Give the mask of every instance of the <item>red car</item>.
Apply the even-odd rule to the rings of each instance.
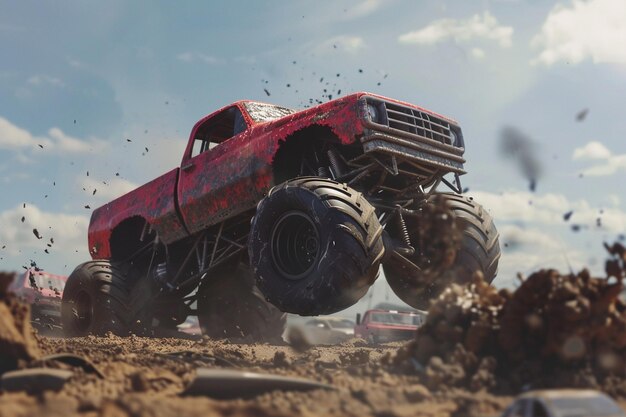
[[[61,300],[67,277],[53,274],[33,268],[29,268],[23,274],[18,274],[9,288],[23,301],[31,305],[31,318],[33,326],[41,332],[48,332],[52,330],[60,330]]]
[[[425,317],[422,313],[412,312],[402,312],[395,310],[367,310],[362,319],[357,313],[357,322],[354,332],[356,337],[364,339],[368,341],[372,344],[377,344],[383,342],[412,339],[415,335],[417,328],[425,321]]]

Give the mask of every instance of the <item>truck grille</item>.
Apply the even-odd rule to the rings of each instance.
[[[401,105],[384,101],[378,101],[368,100],[368,103],[376,106],[386,117],[382,118],[379,123],[387,126],[392,130],[401,131],[413,134],[423,138],[430,139],[442,143],[450,145],[454,145],[456,139],[451,129],[450,123],[443,119],[415,108]]]

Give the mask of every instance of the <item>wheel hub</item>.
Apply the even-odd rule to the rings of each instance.
[[[298,211],[290,211],[283,214],[274,224],[271,237],[271,254],[274,265],[280,274],[287,279],[297,280],[307,276],[314,267],[319,255],[320,243],[319,233],[312,219],[305,213]]]

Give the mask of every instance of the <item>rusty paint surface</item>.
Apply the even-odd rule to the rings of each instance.
[[[147,220],[158,233],[162,240],[167,243],[172,242],[187,236],[187,232],[182,223],[176,208],[174,198],[179,169],[175,169],[97,209],[92,214],[88,233],[89,249],[93,259],[110,258],[111,252],[109,242],[112,230],[124,220],[134,216],[140,216]]]
[[[193,233],[255,207],[258,201],[265,196],[274,183],[272,165],[276,153],[281,143],[296,132],[314,125],[328,127],[338,137],[342,144],[351,144],[364,133],[364,127],[359,112],[359,98],[366,94],[387,100],[391,99],[368,93],[357,93],[288,115],[286,111],[276,116],[269,112],[267,117],[252,117],[247,111],[247,107],[259,110],[260,106],[250,105],[248,101],[242,101],[231,104],[201,119],[193,128],[180,165],[186,169],[177,168],[94,211],[89,228],[89,247],[93,258],[110,258],[109,238],[113,229],[123,220],[136,215],[144,217],[159,234],[162,241],[169,243],[182,239]],[[213,117],[234,104],[240,109],[249,127],[246,131],[195,157],[191,157],[194,139],[199,128]],[[391,100],[403,104],[407,103]]]

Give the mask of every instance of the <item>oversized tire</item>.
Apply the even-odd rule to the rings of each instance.
[[[203,334],[213,339],[223,339],[240,340],[252,342],[266,342],[275,343],[281,341],[286,322],[286,315],[271,304],[266,301],[263,296],[255,285],[254,276],[250,270],[242,265],[238,267],[220,268],[211,272],[200,287],[198,297],[198,319]]]
[[[105,260],[97,260],[83,263],[77,267],[68,278],[62,295],[61,319],[64,336],[69,337],[85,336],[90,334],[97,335],[103,335],[109,331],[120,336],[128,335],[131,315],[130,305],[131,287],[127,272]]]
[[[492,282],[496,275],[501,251],[499,244],[499,234],[491,216],[485,209],[472,198],[461,195],[448,193],[440,193],[430,198],[430,202],[438,196],[443,197],[448,208],[453,214],[461,233],[460,244],[457,250],[451,266],[431,268],[426,268],[422,271],[417,270],[400,261],[398,257],[391,256],[383,265],[384,272],[388,283],[396,295],[402,300],[413,307],[420,309],[427,309],[431,299],[435,298],[452,283],[458,283],[462,284],[470,281],[472,277],[478,270],[487,282]],[[412,242],[417,242],[419,223],[413,222],[407,217],[408,234]],[[416,265],[426,265],[428,260],[420,259],[420,253],[429,252],[417,247],[414,255],[405,257]],[[425,242],[426,245],[437,240],[438,236],[431,236],[432,240]]]
[[[333,313],[351,306],[363,296],[378,276],[380,263],[384,253],[382,229],[373,206],[358,192],[344,184],[320,177],[301,177],[274,187],[258,205],[252,223],[248,246],[250,263],[257,280],[257,285],[268,301],[283,311],[303,315],[316,315]]]

